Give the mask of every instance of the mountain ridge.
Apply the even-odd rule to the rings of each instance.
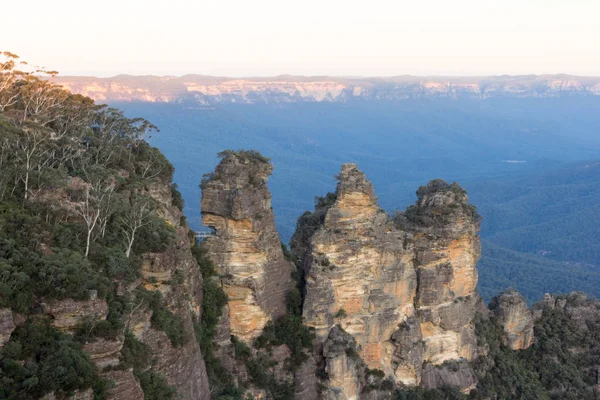
[[[389,77],[353,77],[280,75],[272,77],[244,77],[236,78],[191,74],[181,76],[125,75],[103,78],[84,76],[74,76],[54,77],[55,81],[70,91],[88,96],[97,101],[134,101],[176,103],[188,102],[203,105],[210,105],[222,103],[248,103],[335,102],[346,102],[354,100],[405,100],[417,98],[467,98],[484,99],[496,97],[543,98],[578,95],[600,96],[600,77],[575,76],[564,74],[543,75],[459,76],[423,76],[401,75]]]

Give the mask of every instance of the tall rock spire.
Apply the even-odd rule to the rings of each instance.
[[[332,329],[342,329],[355,340],[357,352],[369,370],[381,370],[385,378],[402,385],[444,385],[440,377],[449,377],[453,372],[439,374],[434,367],[445,362],[471,360],[477,355],[473,321],[476,304],[479,300],[476,290],[477,278],[476,263],[480,254],[478,231],[479,219],[464,190],[457,185],[436,180],[418,189],[418,202],[392,219],[379,207],[371,184],[355,164],[343,164],[335,195],[328,196],[331,204],[316,206],[315,219],[306,214],[299,220],[298,233],[295,238],[304,255],[306,282],[303,315],[305,323],[315,329],[317,340],[315,348],[317,366],[326,369],[337,364],[332,352],[325,354],[324,349],[330,348]],[[463,371],[460,375],[469,379],[450,377],[466,389],[474,384],[474,374]],[[330,384],[343,392],[356,392],[355,381],[345,388],[324,379],[325,388]],[[307,229],[301,222],[320,223]]]
[[[229,152],[221,153],[222,159],[214,174],[210,174],[203,182],[201,207],[203,224],[215,229],[215,236],[207,239],[206,243],[208,251],[217,269],[223,288],[229,299],[227,306],[227,328],[230,334],[247,343],[261,334],[268,321],[276,319],[284,314],[286,309],[286,293],[290,286],[292,265],[285,260],[281,247],[281,243],[275,227],[270,194],[266,184],[268,177],[272,171],[272,166],[267,159],[252,151]]]

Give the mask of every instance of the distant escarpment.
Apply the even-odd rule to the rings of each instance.
[[[99,101],[132,101],[182,103],[204,106],[225,103],[243,103],[341,102],[364,100],[393,101],[424,98],[459,98],[484,99],[497,97],[540,98],[579,95],[600,95],[600,78],[559,75],[494,76],[486,77],[431,77],[403,76],[383,78],[312,77],[292,76],[280,76],[268,78],[235,78],[188,75],[180,77],[136,76],[120,75],[110,78],[80,77],[59,77],[56,81],[73,92],[89,96]]]

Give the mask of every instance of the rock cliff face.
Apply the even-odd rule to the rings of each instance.
[[[193,257],[190,248],[189,228],[181,223],[182,212],[172,205],[171,188],[167,185],[158,184],[147,188],[149,194],[161,205],[160,216],[176,230],[176,241],[162,253],[145,254],[141,272],[142,278],[140,283],[148,290],[161,292],[166,306],[173,314],[181,320],[183,328],[183,344],[176,347],[165,333],[152,327],[151,319],[152,311],[145,304],[130,315],[129,328],[136,337],[149,347],[155,362],[154,369],[165,376],[169,385],[175,388],[177,399],[211,398],[203,357],[195,335],[193,324],[200,316],[202,297],[202,280],[197,263]],[[116,381],[121,386],[116,386],[112,391],[114,398],[122,398],[124,391],[129,390],[133,393],[139,393],[135,384],[130,380],[130,371],[125,371]]]
[[[206,246],[221,280],[222,286],[228,297],[227,309],[222,318],[222,329],[242,341],[248,343],[261,334],[268,321],[274,320],[286,313],[286,294],[291,284],[292,265],[285,260],[281,247],[281,243],[274,222],[274,216],[271,206],[271,196],[266,185],[267,179],[272,171],[272,166],[267,160],[251,152],[230,152],[223,157],[215,172],[203,185],[201,208],[203,224],[214,229],[215,235],[206,240]],[[230,340],[225,332],[225,340]]]
[[[349,384],[352,368],[341,369],[347,362],[342,359],[339,364],[332,364],[328,343],[337,324],[355,340],[357,352],[369,370],[380,370],[395,384],[406,385],[451,383],[433,379],[423,380],[423,365],[440,365],[446,361],[471,360],[475,355],[476,341],[472,322],[478,297],[476,293],[477,273],[475,266],[480,254],[478,232],[479,222],[461,187],[436,180],[418,191],[418,203],[392,220],[378,205],[372,185],[354,164],[344,164],[340,175],[334,203],[327,208],[322,223],[308,240],[302,226],[293,240],[296,254],[303,254],[306,282],[303,316],[306,324],[314,328],[317,336],[316,355],[317,363],[325,363],[325,368],[334,368],[343,379],[329,377],[323,384],[332,390],[342,382],[347,382],[342,392],[359,393],[353,385],[363,386],[357,379]],[[474,384],[474,374],[468,379],[458,379],[465,390]]]
[[[514,350],[519,350],[528,348],[532,344],[534,336],[534,323],[532,314],[523,298],[516,290],[510,289],[494,298],[490,304],[489,308],[498,322],[504,329],[505,335],[503,339],[506,345]]]
[[[189,228],[181,223],[182,212],[172,205],[171,189],[169,184],[155,183],[144,189],[160,205],[159,214],[175,231],[177,240],[163,252],[144,254],[141,270],[141,278],[131,283],[115,282],[119,287],[119,295],[131,301],[132,309],[125,317],[125,326],[134,336],[148,347],[153,363],[150,369],[164,376],[169,386],[176,390],[175,399],[210,399],[210,391],[203,358],[194,332],[193,323],[200,315],[202,299],[202,280],[198,266],[190,251]],[[108,400],[144,400],[144,393],[130,366],[125,365],[121,351],[124,346],[125,338],[122,332],[113,339],[95,337],[83,344],[83,349],[98,368],[101,377],[113,383],[108,390]],[[109,311],[108,301],[98,299],[94,290],[87,301],[68,299],[41,301],[41,311],[51,317],[53,325],[59,330],[68,334],[73,334],[83,321],[101,321],[107,318]],[[137,292],[140,288],[161,292],[164,304],[182,323],[182,344],[175,346],[165,332],[154,327],[151,320],[153,312],[148,302],[138,298]],[[6,342],[15,326],[25,321],[24,317],[20,318],[7,309],[0,309],[0,347]],[[93,390],[77,391],[70,399],[94,399]],[[45,397],[51,399],[55,398],[53,392]]]

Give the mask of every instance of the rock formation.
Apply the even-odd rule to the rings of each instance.
[[[523,297],[514,289],[509,289],[492,300],[489,307],[496,321],[502,326],[505,333],[503,339],[506,345],[514,350],[519,350],[528,348],[532,344],[534,335],[533,329],[534,323],[532,314],[527,305]]]
[[[342,370],[345,360],[333,365],[330,345],[332,330],[337,324],[355,340],[358,353],[368,369],[381,371],[395,383],[408,386],[431,382],[436,385],[458,381],[465,390],[474,384],[474,374],[468,374],[468,379],[448,378],[449,382],[440,382],[442,378],[423,380],[423,365],[440,365],[447,361],[470,360],[475,357],[476,340],[472,320],[475,314],[477,274],[475,266],[480,254],[478,217],[470,205],[465,192],[457,184],[449,185],[442,181],[434,181],[418,190],[418,203],[392,220],[379,206],[371,184],[355,164],[345,164],[342,168],[333,204],[316,209],[325,218],[315,218],[321,225],[308,229],[300,223],[292,241],[296,255],[303,255],[306,280],[303,314],[306,325],[316,328],[316,361],[341,372],[342,380],[330,376],[323,384],[332,390],[343,381],[349,385],[340,390],[354,393],[354,385],[362,385],[357,381],[350,383],[351,369]]]
[[[216,356],[225,369],[240,386],[246,383],[244,393],[254,398],[269,398],[270,392],[264,385],[254,385],[251,378],[252,372],[248,366],[249,359],[260,361],[261,365],[270,365],[269,373],[276,385],[285,385],[292,388],[294,377],[286,367],[291,351],[286,345],[272,346],[268,352],[256,349],[252,342],[263,333],[268,323],[276,321],[286,313],[287,292],[292,288],[292,264],[285,259],[279,237],[275,227],[270,194],[266,184],[273,168],[267,159],[252,151],[227,152],[220,154],[222,160],[213,173],[203,179],[201,208],[203,224],[214,230],[214,235],[205,240],[204,246],[215,267],[220,284],[228,299],[217,325],[217,330],[214,340],[217,349]],[[240,357],[240,348],[248,349],[244,356]]]
[[[279,237],[274,225],[274,216],[271,206],[271,196],[266,185],[267,179],[273,170],[271,164],[256,152],[227,152],[215,172],[203,185],[201,206],[203,224],[214,229],[216,235],[206,240],[206,246],[221,280],[222,286],[229,299],[223,321],[228,332],[244,342],[249,343],[261,333],[268,321],[275,320],[286,312],[286,294],[290,287],[292,266],[284,258]]]

